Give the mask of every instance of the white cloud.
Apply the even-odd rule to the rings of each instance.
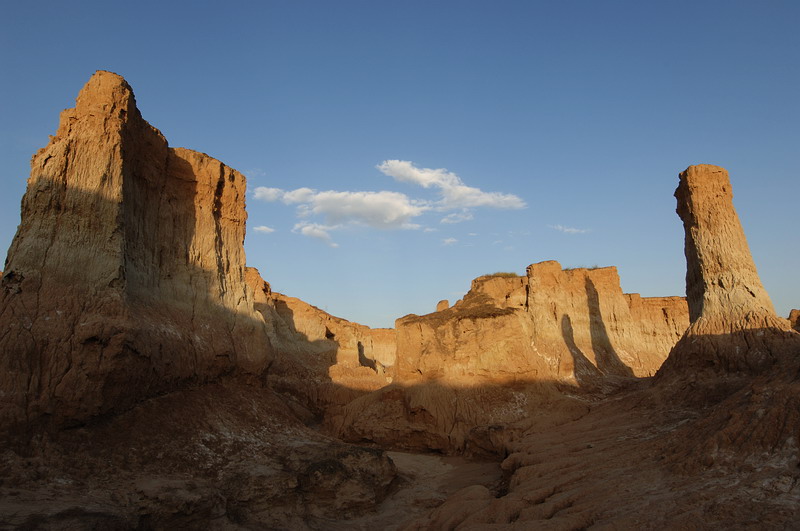
[[[294,232],[323,241],[332,247],[338,247],[337,243],[333,242],[330,234],[330,230],[334,230],[339,227],[333,226],[329,226],[313,223],[302,222],[296,224],[293,229]]]
[[[443,245],[448,246],[452,245],[458,242],[458,240],[454,238],[447,238],[442,240]]]
[[[307,203],[315,196],[316,191],[306,187],[302,187],[294,190],[283,193],[281,199],[285,204]]]
[[[478,236],[478,233],[471,232],[473,233],[468,233],[469,236],[473,237]]]
[[[548,225],[548,227],[561,232],[568,234],[582,234],[590,232],[590,229],[582,229],[570,227],[563,226],[563,225],[558,224],[556,225]]]
[[[438,230],[438,229],[427,227],[423,229],[423,232],[429,233],[432,232],[437,232]]]
[[[286,204],[297,204],[297,213],[299,217],[322,216],[327,226],[355,224],[382,229],[416,229],[421,227],[411,222],[412,219],[431,209],[425,202],[414,200],[402,193],[389,191],[370,192],[326,191],[320,192],[306,187],[288,191],[275,188],[260,187],[255,190],[254,197],[266,201],[280,200]]]
[[[280,200],[286,204],[297,204],[297,217],[306,218],[316,216],[322,219],[323,223],[304,221],[297,223],[294,227],[293,232],[321,240],[333,247],[338,247],[331,236],[331,232],[355,225],[383,229],[420,229],[420,225],[413,223],[413,219],[429,209],[423,202],[413,200],[404,194],[390,191],[370,192],[360,192],[318,191],[308,188],[301,188],[289,191],[273,188],[260,187],[255,190],[254,198],[266,201]],[[257,226],[256,231],[268,232]]]
[[[327,223],[332,224],[354,223],[381,229],[395,229],[402,228],[409,229],[420,228],[409,220],[418,216],[430,208],[422,203],[411,199],[403,193],[387,191],[373,192],[347,192],[325,191],[312,194],[306,201],[310,213],[324,217]]]
[[[411,161],[391,160],[386,160],[376,167],[385,175],[390,176],[399,181],[413,183],[427,188],[434,186],[441,188],[462,184],[458,176],[444,169],[416,168]]]
[[[449,214],[440,220],[441,223],[449,224],[453,224],[460,223],[466,221],[472,220],[474,216],[471,212],[467,211],[463,211]]]
[[[253,230],[257,232],[269,234],[275,232],[276,229],[266,226],[261,225],[263,226],[255,226]]]
[[[465,185],[459,176],[442,168],[438,169],[420,168],[415,167],[411,161],[387,160],[377,166],[381,172],[399,181],[420,185],[425,188],[435,187],[439,188],[442,198],[438,201],[436,206],[442,210],[448,210],[460,208],[487,207],[503,209],[520,209],[526,206],[525,202],[516,195],[496,192],[485,192],[477,188]]]
[[[278,200],[282,197],[284,193],[282,189],[276,188],[272,188],[262,186],[255,188],[254,193],[255,200],[256,199],[265,201],[270,202]]]
[[[520,209],[526,206],[525,202],[520,198],[512,194],[504,194],[496,192],[484,192],[477,188],[471,187],[464,185],[459,185],[442,189],[444,198],[441,202],[443,209],[458,208],[483,207],[488,207],[502,209]]]
[[[440,196],[438,200],[415,199],[401,192],[389,191],[320,191],[305,187],[287,191],[282,189],[262,186],[255,188],[253,195],[255,199],[268,202],[280,201],[288,205],[295,205],[297,217],[303,220],[295,225],[293,231],[335,245],[330,232],[354,226],[363,226],[380,229],[422,229],[421,225],[415,222],[417,218],[428,212],[440,212],[455,211],[442,217],[441,223],[452,224],[470,220],[474,217],[472,209],[478,207],[509,209],[524,208],[525,202],[515,195],[489,192],[465,185],[457,175],[444,169],[417,168],[409,161],[388,160],[377,166],[381,172],[399,181],[414,183],[425,188],[436,187]],[[426,228],[427,233],[436,229]]]

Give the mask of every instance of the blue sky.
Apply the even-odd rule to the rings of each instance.
[[[432,312],[438,299],[458,300],[475,276],[498,271],[522,272],[529,263],[554,259],[566,266],[618,265],[624,290],[649,296],[684,294],[683,233],[673,198],[678,173],[692,163],[717,163],[731,172],[735,201],[763,281],[782,316],[800,305],[798,211],[800,188],[800,3],[792,1],[739,2],[727,0],[681,2],[371,1],[219,2],[4,2],[0,28],[0,202],[0,248],[7,249],[15,232],[31,156],[56,130],[59,110],[73,106],[78,91],[96,69],[116,71],[132,84],[144,117],[163,132],[171,144],[206,152],[247,175],[249,220],[246,247],[249,264],[258,267],[275,290],[303,299],[334,314],[373,326],[389,326],[402,314]]]

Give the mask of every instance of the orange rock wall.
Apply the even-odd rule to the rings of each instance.
[[[429,377],[474,377],[490,379],[555,380],[589,380],[607,375],[630,376],[653,375],[688,325],[688,313],[685,299],[678,297],[643,298],[637,294],[623,294],[616,267],[563,270],[557,262],[549,261],[530,266],[525,277],[488,276],[476,278],[468,295],[451,308],[424,316],[407,316],[397,321],[398,353],[398,376],[402,378]]]

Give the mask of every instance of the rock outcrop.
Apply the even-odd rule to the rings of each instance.
[[[772,303],[759,278],[740,222],[732,203],[732,191],[727,171],[712,165],[691,166],[680,174],[680,182],[675,194],[677,201],[677,212],[684,224],[687,267],[686,284],[691,325],[672,351],[659,373],[661,379],[691,374],[693,378],[707,374],[759,374],[788,359],[800,355],[797,341],[800,336],[793,331],[788,321],[776,315]]]
[[[800,465],[797,446],[800,430],[800,334],[788,329],[788,322],[775,316],[758,278],[733,208],[727,176],[721,168],[701,166],[684,171],[678,191],[678,210],[686,226],[689,304],[693,321],[656,377],[596,403],[584,417],[542,430],[529,428],[508,446],[510,455],[501,464],[510,477],[507,493],[499,497],[478,485],[463,489],[408,529],[450,528],[469,529],[687,528],[700,525],[715,528],[759,527],[776,528],[792,527],[800,515]],[[658,311],[641,307],[637,310],[642,316]],[[642,303],[630,296],[631,309]]]
[[[779,468],[797,460],[797,442],[800,438],[800,333],[792,329],[788,320],[776,316],[768,295],[761,284],[740,223],[732,203],[732,194],[727,172],[717,166],[691,166],[681,174],[676,196],[686,235],[687,291],[692,323],[670,354],[656,378],[656,390],[666,395],[668,400],[707,409],[699,419],[677,433],[667,452],[678,466],[687,467],[730,461],[738,463],[771,455]]]
[[[301,416],[322,417],[329,406],[343,404],[366,392],[373,391],[390,383],[395,372],[396,354],[395,329],[374,329],[333,316],[299,299],[274,292],[255,268],[247,268],[247,281],[255,293],[257,309],[264,317],[274,354],[267,381],[270,387],[283,394]]]
[[[790,323],[794,329],[800,331],[800,310],[796,309],[792,309],[790,312],[789,319]]]
[[[9,251],[2,280],[0,318],[9,328],[0,341],[0,385],[5,393],[0,408],[0,424],[7,428],[24,422],[28,428],[42,418],[58,425],[82,422],[98,414],[124,410],[140,400],[192,382],[204,382],[235,371],[258,378],[268,364],[270,347],[263,318],[253,309],[253,295],[245,280],[245,176],[202,153],[169,147],[163,135],[141,117],[130,86],[117,74],[98,70],[80,92],[75,108],[63,111],[56,135],[32,159],[27,191],[22,202],[21,223]]]
[[[548,261],[529,266],[526,276],[486,276],[475,279],[468,294],[451,308],[423,316],[407,316],[397,321],[398,351],[398,378],[405,379],[419,377],[477,377],[497,382],[501,380],[549,380],[586,384],[612,376],[646,376],[654,374],[688,325],[685,299],[678,297],[643,298],[637,294],[623,294],[616,267],[590,269],[580,268],[563,270],[558,262]]]
[[[481,453],[503,452],[512,438],[534,424],[541,427],[585,415],[585,405],[561,389],[579,387],[590,392],[607,392],[631,377],[653,375],[689,323],[685,299],[678,297],[643,298],[636,294],[623,294],[615,267],[565,270],[555,261],[530,265],[525,276],[506,274],[478,277],[465,297],[451,307],[423,316],[410,315],[397,320],[397,362],[394,384],[330,411],[325,423],[332,433],[347,440],[369,440],[402,448]]]
[[[116,74],[98,72],[79,96],[76,108],[65,111],[56,137],[34,157],[19,230],[6,263],[0,299],[0,435],[27,435],[22,444],[0,444],[0,528],[219,529],[440,529],[539,529],[740,527],[793,528],[800,519],[800,336],[796,309],[788,321],[777,317],[758,277],[732,204],[726,172],[713,166],[692,167],[683,173],[676,197],[686,231],[688,304],[680,297],[648,298],[622,293],[615,268],[563,269],[556,261],[531,265],[524,276],[498,274],[477,278],[463,300],[428,315],[403,317],[395,330],[374,330],[330,315],[302,301],[273,292],[255,269],[244,267],[244,177],[204,154],[168,147],[163,137],[140,117],[129,86]],[[390,447],[495,456],[500,465],[424,455],[390,454],[372,447],[348,445],[323,431],[348,439]],[[655,379],[633,378],[651,374],[681,334]]]
[[[321,528],[332,519],[355,518],[372,511],[390,491],[397,474],[392,460],[382,451],[348,445],[306,427],[286,398],[266,386],[268,365],[277,361],[270,343],[271,328],[256,308],[268,302],[269,285],[245,268],[245,176],[204,154],[170,147],[162,135],[140,117],[130,86],[118,75],[101,71],[93,75],[78,97],[76,107],[63,112],[56,136],[33,157],[31,175],[22,205],[22,221],[8,254],[0,297],[0,441],[0,528],[98,528],[129,529],[174,528]]]
[[[177,391],[141,402],[129,410],[86,428],[65,430],[43,447],[28,448],[27,456],[11,456],[4,448],[0,455],[0,529],[236,529],[247,528],[288,529],[329,529],[330,522],[371,514],[392,490],[397,473],[394,463],[383,451],[352,446],[323,435],[299,422],[279,397],[266,388],[224,381]]]
[[[688,318],[685,299],[681,297],[642,297],[637,294],[623,294],[618,273],[615,267],[587,269],[581,268],[562,270],[558,262],[543,262],[529,267],[527,272],[528,284],[527,308],[533,324],[533,342],[539,351],[558,358],[558,378],[573,377],[578,384],[591,383],[593,375],[614,376],[650,376],[660,367],[669,351],[688,325]]]

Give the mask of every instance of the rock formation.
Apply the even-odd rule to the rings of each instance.
[[[762,373],[786,358],[800,355],[797,342],[798,335],[793,332],[788,321],[776,315],[772,303],[759,278],[740,222],[732,203],[733,196],[727,172],[722,168],[710,165],[691,166],[680,174],[680,182],[675,194],[677,201],[677,212],[684,224],[687,267],[686,284],[691,325],[673,350],[659,373],[660,378],[680,377],[690,372],[695,375],[703,373]]]
[[[274,354],[267,381],[272,388],[282,393],[296,406],[302,408],[298,413],[319,418],[330,405],[347,403],[360,394],[378,389],[391,382],[395,371],[396,346],[394,329],[374,329],[333,316],[299,299],[274,292],[254,268],[247,268],[247,279],[256,296],[256,308],[264,317]]]
[[[437,303],[436,308],[436,312],[442,311],[447,309],[451,306],[450,305],[448,300],[441,300]]]
[[[682,173],[676,195],[679,215],[683,221],[686,235],[687,291],[692,323],[657,374],[657,388],[671,400],[711,409],[677,435],[669,451],[673,460],[684,467],[730,460],[735,462],[771,454],[787,463],[797,459],[797,441],[800,435],[800,333],[792,329],[788,321],[775,315],[770,299],[759,279],[741,226],[732,204],[732,194],[727,172],[717,166],[691,166]]]
[[[0,301],[0,420],[0,452],[0,528],[241,528],[250,523],[271,528],[324,527],[326,521],[361,516],[383,500],[397,476],[395,466],[384,452],[345,444],[306,427],[286,399],[267,387],[266,367],[277,360],[269,341],[278,323],[267,323],[256,308],[268,302],[269,286],[253,271],[246,271],[243,245],[246,218],[244,176],[205,154],[169,147],[163,136],[140,117],[130,86],[117,74],[99,71],[83,87],[74,109],[63,111],[57,134],[33,158],[31,175],[22,205],[22,221],[7,257]],[[359,336],[369,354],[390,364],[391,355],[366,334]],[[352,365],[360,352],[356,343],[347,360]]]
[[[562,270],[558,262],[550,261],[529,266],[526,276],[486,276],[475,279],[468,294],[451,308],[423,316],[407,316],[397,321],[398,351],[398,377],[408,379],[421,375],[425,377],[478,377],[494,380],[550,380],[584,383],[602,376],[648,376],[655,372],[688,324],[685,301],[679,297],[642,298],[637,294],[623,295],[616,267]]]
[[[713,166],[693,166],[682,173],[676,197],[686,232],[687,299],[622,293],[616,268],[564,269],[555,261],[530,265],[525,276],[503,273],[475,278],[468,294],[452,306],[441,300],[435,313],[398,318],[395,330],[369,328],[330,315],[298,299],[276,293],[243,258],[245,177],[205,154],[169,147],[161,134],[141,118],[129,86],[116,74],[98,71],[80,93],[75,108],[64,111],[57,134],[34,157],[20,225],[5,265],[0,296],[0,434],[12,444],[0,444],[0,528],[292,528],[378,529],[412,524],[408,529],[625,528],[750,527],[788,528],[800,519],[800,338],[797,309],[788,321],[777,316],[758,276],[734,208],[726,171]],[[495,462],[467,465],[429,455],[390,454],[375,448],[350,445],[330,436],[387,447],[495,457]]]
[[[33,158],[18,231],[9,250],[2,282],[0,317],[10,327],[0,342],[0,384],[6,393],[0,411],[3,426],[45,418],[58,423],[79,423],[104,412],[124,410],[143,398],[165,392],[186,383],[208,381],[233,371],[258,376],[268,364],[269,344],[263,319],[253,308],[253,296],[245,281],[244,240],[246,215],[244,206],[245,176],[203,153],[170,148],[161,133],[141,118],[130,86],[119,75],[99,70],[79,93],[75,108],[63,111],[56,135]]]
[[[479,453],[502,452],[523,426],[544,425],[557,419],[569,419],[585,414],[585,405],[559,390],[576,386],[594,392],[611,390],[628,376],[652,376],[689,323],[685,299],[679,297],[643,298],[636,294],[623,294],[615,267],[565,270],[555,261],[530,265],[525,276],[503,274],[478,277],[464,298],[451,307],[423,316],[410,315],[397,320],[397,362],[394,383],[329,412],[325,422],[332,433],[349,441],[371,440],[396,447]]]
[[[665,364],[650,383],[596,403],[584,417],[545,430],[529,428],[507,446],[510,454],[501,465],[509,476],[508,492],[498,497],[480,484],[465,488],[409,527],[413,529],[519,529],[648,528],[776,528],[793,527],[800,516],[800,460],[797,443],[800,438],[800,334],[790,329],[787,321],[777,317],[757,275],[732,203],[726,171],[712,166],[695,166],[682,173],[677,193],[678,211],[686,228],[687,288],[692,324],[671,351]],[[630,297],[631,309],[642,302]],[[638,309],[645,316],[653,310]]]
[[[789,319],[790,323],[794,329],[800,331],[800,310],[796,309],[792,309],[790,312]]]
[[[342,520],[373,512],[390,492],[397,474],[393,461],[382,451],[347,445],[300,424],[285,403],[268,389],[227,381],[177,391],[141,402],[129,410],[88,427],[66,430],[43,446],[28,447],[29,454],[17,457],[4,449],[0,457],[0,529],[232,529],[249,528],[288,529],[328,528],[330,520]]]

